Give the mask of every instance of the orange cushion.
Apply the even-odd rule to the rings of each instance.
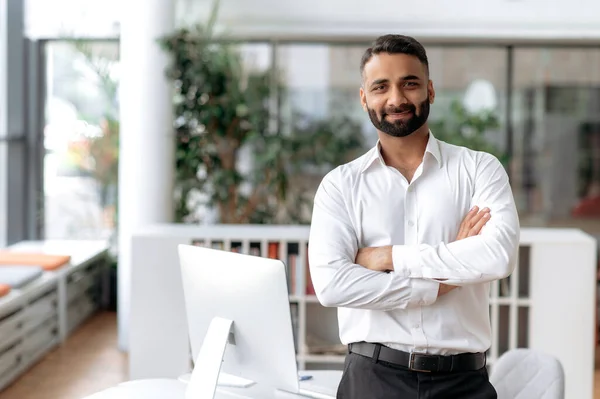
[[[0,297],[2,297],[6,295],[11,292],[11,288],[9,285],[5,284],[0,284]]]
[[[39,253],[33,253],[13,251],[0,251],[0,265],[24,265],[31,266],[33,265],[42,267],[43,270],[50,271],[55,270],[69,262],[71,257],[64,255],[54,255]]]

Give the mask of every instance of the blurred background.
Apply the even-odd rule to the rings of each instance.
[[[232,109],[241,105],[264,111],[254,116],[253,125],[290,139],[272,145],[297,145],[308,152],[301,163],[310,169],[286,178],[308,178],[301,183],[313,191],[324,171],[372,146],[377,137],[366,115],[359,110],[357,65],[361,55],[376,34],[389,30],[412,33],[426,45],[437,95],[431,118],[433,133],[443,139],[486,148],[497,155],[508,167],[523,226],[577,226],[593,234],[600,230],[600,207],[595,206],[599,188],[600,80],[600,48],[596,39],[588,36],[585,7],[569,7],[572,21],[561,14],[544,16],[531,2],[496,1],[483,7],[468,3],[448,9],[432,0],[422,6],[423,12],[399,13],[388,22],[380,22],[375,8],[356,2],[337,8],[332,5],[289,6],[263,0],[245,2],[222,1],[219,9],[221,33],[214,34],[214,41],[235,41],[224,50],[211,50],[224,62],[213,69],[189,71],[207,79],[217,79],[237,67],[235,80],[250,79],[251,87],[238,98],[227,98]],[[38,104],[37,120],[28,122],[41,127],[43,147],[40,168],[40,192],[33,211],[43,238],[105,238],[115,231],[118,177],[120,52],[119,33],[121,7],[115,2],[26,0],[24,36],[36,47],[35,57],[27,57],[22,74],[35,74],[37,86],[29,88],[27,101]],[[172,1],[178,11],[174,29],[188,28],[200,39],[202,34],[193,30],[196,24],[208,25],[211,1]],[[201,206],[180,206],[177,210],[182,221],[220,223],[219,215],[202,213]],[[166,50],[178,58],[173,68],[183,68],[196,57],[181,47]],[[192,118],[185,114],[196,109],[175,109],[174,121],[189,130]],[[296,215],[282,212],[281,221],[306,223],[308,214]],[[327,151],[308,150],[316,142],[302,139],[310,135],[320,136]],[[274,215],[257,212],[241,222],[265,222]],[[252,158],[263,156],[241,151],[241,163],[263,162]],[[176,183],[183,183],[185,160],[179,160]],[[290,164],[301,160],[281,154],[281,161]],[[183,86],[179,95],[185,96],[197,88]],[[517,8],[516,20],[503,22]],[[182,30],[174,30],[173,39],[185,35]],[[191,133],[179,127],[179,137]],[[232,116],[222,115],[224,125]],[[238,95],[215,93],[225,97]]]
[[[572,0],[568,5],[557,0],[476,0],[371,1],[179,0],[126,1],[106,0],[0,0],[0,249],[26,241],[72,242],[79,240],[104,242],[110,282],[105,286],[106,310],[83,326],[106,331],[103,340],[112,352],[115,372],[104,385],[126,378],[126,332],[115,330],[127,323],[131,256],[127,246],[134,231],[145,223],[163,222],[204,226],[227,224],[274,225],[309,225],[314,193],[322,177],[335,166],[355,158],[375,144],[377,135],[359,103],[359,64],[362,53],[380,33],[410,34],[425,44],[437,97],[429,119],[436,138],[496,154],[508,171],[523,228],[575,228],[595,239],[600,236],[600,3],[594,0]],[[25,375],[0,394],[0,398],[25,397],[18,385],[28,383]],[[81,396],[104,386],[78,387]],[[596,319],[596,311],[584,317]],[[59,397],[76,397],[73,392]]]

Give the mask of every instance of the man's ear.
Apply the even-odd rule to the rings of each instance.
[[[359,93],[360,97],[361,105],[364,111],[367,111],[367,107],[366,96],[364,91],[362,87],[361,86]]]
[[[435,91],[432,80],[429,80],[428,83],[428,99],[430,104],[433,104],[435,99]]]

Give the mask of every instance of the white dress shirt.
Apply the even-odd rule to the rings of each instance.
[[[378,144],[363,156],[328,173],[320,184],[315,197],[308,249],[311,275],[318,299],[325,306],[337,308],[341,342],[345,344],[363,341],[380,343],[396,349],[442,355],[485,351],[491,346],[491,331],[489,315],[489,282],[506,277],[512,272],[516,263],[520,229],[517,212],[506,172],[500,162],[492,155],[439,141],[430,133],[423,160],[410,183],[399,171],[386,165],[381,156]],[[372,271],[354,263],[359,248],[392,245],[393,272],[388,273]],[[490,207],[491,217],[479,235],[455,241],[462,220],[473,206]],[[437,299],[440,280],[459,287]]]

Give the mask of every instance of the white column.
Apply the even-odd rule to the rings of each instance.
[[[149,223],[171,222],[173,217],[174,149],[172,98],[170,86],[165,77],[165,69],[168,63],[167,54],[158,46],[157,39],[172,32],[174,28],[175,0],[130,0],[122,3],[121,36],[120,118],[121,122],[119,170],[119,246],[118,291],[119,347],[124,350],[128,349],[129,314],[131,277],[131,234]]]

